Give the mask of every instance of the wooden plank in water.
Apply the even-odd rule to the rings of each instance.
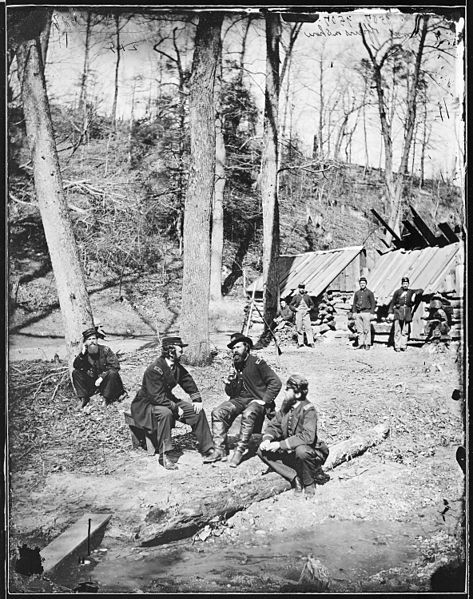
[[[76,522],[67,529],[40,552],[42,558],[44,558],[43,565],[43,569],[44,573],[53,571],[63,561],[83,545],[87,547],[87,543],[89,531],[89,519],[90,521],[90,539],[104,528],[113,514],[97,513],[86,513]]]

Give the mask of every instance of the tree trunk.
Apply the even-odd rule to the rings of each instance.
[[[158,545],[191,536],[217,517],[228,518],[237,512],[246,509],[255,502],[267,499],[290,489],[290,483],[274,472],[261,476],[262,464],[258,457],[242,463],[240,468],[245,471],[246,480],[239,484],[230,485],[230,488],[214,489],[210,495],[196,492],[188,503],[164,510],[157,508],[150,509],[137,537],[137,541],[140,546]],[[389,433],[388,424],[381,424],[371,429],[332,446],[323,470],[327,472],[341,464],[363,453],[369,448],[382,442]]]
[[[215,158],[216,154],[215,135],[214,88],[221,43],[220,33],[223,17],[220,13],[209,13],[200,15],[197,28],[190,86],[189,109],[190,139],[190,158],[188,187],[185,201],[184,222],[184,239],[181,332],[189,347],[186,353],[191,364],[197,365],[207,363],[210,357],[209,332],[210,258],[210,220],[214,189],[215,175]]]
[[[80,89],[79,101],[78,106],[78,111],[85,113],[87,108],[87,87],[89,71],[90,38],[92,15],[90,11],[88,11],[87,15],[85,37],[85,45],[84,60],[81,78]]]
[[[215,96],[216,115],[215,115],[216,149],[215,184],[212,217],[211,258],[210,297],[212,301],[220,301],[222,298],[222,263],[224,239],[223,222],[223,213],[224,191],[226,180],[225,168],[226,160],[226,152],[223,133],[223,126],[221,114],[221,78],[222,74],[221,55],[219,59],[218,73],[216,81]]]
[[[116,129],[116,117],[118,96],[119,84],[119,69],[121,56],[120,47],[120,16],[118,13],[114,15],[116,27],[116,49],[117,55],[115,67],[114,90],[114,95],[112,108],[111,115],[111,122],[112,130],[115,131]]]
[[[46,68],[47,56],[49,44],[50,34],[52,19],[52,10],[48,10],[47,15],[45,26],[41,33],[40,38],[43,67],[44,70]]]
[[[261,176],[260,180],[263,217],[263,249],[264,315],[267,322],[271,322],[275,316],[278,308],[279,283],[278,268],[279,246],[279,213],[277,191],[278,150],[278,114],[279,92],[279,55],[280,23],[278,14],[268,13],[266,17],[266,81],[263,144],[261,163]]]
[[[63,190],[62,178],[54,139],[39,39],[37,38],[23,43],[18,50],[18,59],[23,73],[22,94],[27,135],[29,140],[32,157],[35,189],[56,282],[60,307],[64,323],[65,338],[69,364],[71,371],[73,358],[77,354],[82,330],[93,326],[93,317],[66,202]]]

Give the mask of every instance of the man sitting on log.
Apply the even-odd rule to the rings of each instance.
[[[300,495],[304,489],[305,496],[315,495],[315,483],[319,481],[326,482],[326,475],[322,472],[320,467],[326,461],[329,451],[326,443],[317,439],[317,413],[314,405],[307,399],[308,389],[308,380],[298,374],[292,374],[286,382],[285,398],[281,408],[273,419],[266,426],[258,452],[259,458],[273,470],[291,482],[296,494]]]
[[[169,470],[174,470],[178,467],[167,454],[173,450],[171,431],[177,420],[189,425],[197,438],[199,451],[204,457],[204,464],[208,461],[214,461],[215,449],[206,415],[203,409],[201,396],[193,377],[180,363],[180,358],[183,353],[183,348],[189,345],[183,343],[180,337],[168,337],[162,339],[162,354],[146,370],[144,374],[141,387],[130,406],[131,415],[138,426],[151,430],[157,430],[158,450],[163,467]],[[191,402],[184,401],[174,396],[172,390],[178,385],[190,396]]]
[[[100,393],[108,404],[120,398],[125,392],[119,372],[120,368],[118,358],[110,348],[98,343],[99,338],[103,339],[106,337],[98,330],[98,326],[82,332],[83,344],[81,353],[74,359],[72,377],[73,385],[78,396],[82,401],[82,408],[86,407],[90,400],[90,397],[96,393]]]
[[[227,347],[233,351],[233,370],[225,381],[225,391],[230,399],[225,401],[212,411],[212,430],[217,454],[210,461],[225,460],[227,455],[227,433],[231,425],[238,415],[242,415],[239,438],[231,460],[229,466],[233,468],[239,465],[248,446],[251,436],[262,424],[265,414],[269,416],[273,414],[275,409],[274,401],[282,386],[281,380],[263,359],[249,354],[253,345],[251,338],[239,333],[235,333]]]

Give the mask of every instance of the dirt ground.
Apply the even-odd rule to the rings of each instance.
[[[151,507],[170,507],[238,484],[256,471],[263,477],[266,468],[253,454],[234,471],[225,463],[203,465],[188,426],[180,424],[174,431],[175,445],[183,450],[176,472],[161,469],[156,457],[131,447],[130,434],[122,413],[128,407],[138,387],[146,365],[156,356],[156,347],[121,354],[122,374],[130,398],[107,407],[98,396],[93,397],[89,413],[81,410],[68,381],[63,362],[15,361],[9,367],[9,591],[24,593],[69,592],[86,580],[95,584],[100,592],[164,593],[313,592],[324,578],[327,592],[423,592],[431,590],[431,575],[447,564],[451,569],[464,558],[464,476],[454,456],[458,445],[464,445],[464,401],[451,399],[454,389],[462,389],[458,345],[441,352],[428,347],[411,347],[403,354],[377,343],[370,352],[355,350],[344,336],[318,341],[313,349],[285,345],[279,358],[273,345],[259,352],[284,380],[291,372],[302,372],[309,380],[309,398],[316,404],[319,416],[319,435],[330,445],[387,420],[391,431],[386,441],[329,472],[330,481],[318,487],[315,498],[295,497],[291,490],[258,503],[224,521],[215,522],[188,539],[156,547],[140,547],[136,535]],[[43,548],[87,511],[108,512],[113,515],[101,542],[84,565],[74,564],[50,577],[43,575],[23,576],[13,570],[19,544]],[[201,389],[207,414],[224,399],[222,379],[229,370],[230,357],[222,345],[211,366],[190,369]],[[310,565],[315,563],[324,574],[310,575]],[[456,582],[449,582],[450,590],[461,590]]]

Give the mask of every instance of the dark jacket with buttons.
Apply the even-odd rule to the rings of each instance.
[[[73,361],[73,368],[80,371],[86,372],[94,381],[101,376],[103,377],[111,371],[119,372],[120,366],[117,356],[109,347],[102,345],[98,345],[98,353],[94,356],[87,352],[84,354],[80,353]]]
[[[328,454],[328,449],[326,445],[323,441],[319,441],[317,435],[317,413],[315,407],[308,399],[302,401],[294,409],[290,410],[287,402],[283,402],[281,409],[277,412],[275,417],[268,423],[264,431],[263,440],[280,441],[280,448],[284,451],[294,450],[298,446],[303,445],[307,445],[319,451],[324,462]]]
[[[201,395],[194,380],[190,374],[178,361],[171,370],[165,358],[161,356],[154,361],[145,371],[141,386],[132,403],[130,409],[132,417],[139,426],[150,429],[154,427],[152,406],[159,406],[166,407],[177,415],[177,405],[181,400],[173,395],[173,389],[178,385],[189,395],[192,402],[202,402]]]
[[[225,391],[231,398],[237,398],[248,403],[252,400],[256,399],[263,400],[267,406],[272,405],[282,386],[281,380],[265,361],[261,358],[250,354],[241,368],[236,368],[236,378],[225,385]]]
[[[293,312],[297,312],[303,298],[306,305],[307,305],[308,311],[311,311],[314,307],[314,303],[311,297],[306,293],[302,294],[298,293],[293,297],[289,306]]]
[[[395,291],[392,299],[389,305],[388,312],[394,314],[394,320],[402,320],[406,322],[411,322],[413,309],[420,300],[423,293],[423,289],[409,289],[404,293],[405,290],[401,287]],[[412,298],[415,294],[415,299]]]

